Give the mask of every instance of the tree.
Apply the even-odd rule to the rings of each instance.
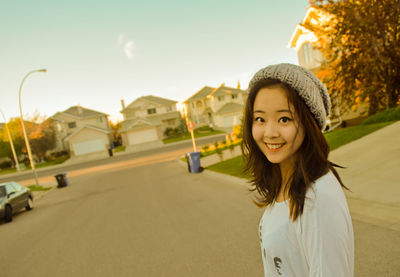
[[[26,154],[24,138],[22,134],[22,130],[19,118],[11,118],[7,124],[9,130],[12,138],[17,157],[21,155],[24,149]],[[8,157],[14,162],[13,156],[8,136],[5,127],[0,134],[0,157]]]
[[[34,123],[30,122],[30,124],[26,124],[28,129],[30,129],[29,134],[29,139],[32,152],[39,160],[43,160],[47,159],[47,152],[54,149],[56,141],[56,136],[54,127],[52,119],[47,119],[39,124]]]
[[[56,137],[54,127],[51,119],[46,119],[46,116],[43,116],[36,112],[30,116],[26,116],[27,120],[24,120],[27,134],[28,136],[32,152],[36,157],[37,159],[42,160],[46,159],[47,155],[47,151],[54,149]],[[21,125],[20,118],[11,118],[8,123],[8,127],[12,137],[17,156],[23,154],[27,154],[26,146]],[[0,156],[9,156],[13,161],[13,156],[9,144],[8,137],[5,129],[1,134],[1,139],[3,143],[0,144]]]
[[[122,141],[121,134],[119,132],[121,128],[121,121],[118,121],[114,123],[111,121],[109,121],[109,124],[112,130],[113,140],[114,144],[118,146],[119,144],[120,146]]]
[[[317,74],[327,86],[331,93],[337,96],[343,104],[349,107],[355,107],[364,101],[369,104],[369,115],[373,114],[380,110],[395,107],[400,99],[400,0],[314,0],[309,3],[327,15],[329,20],[320,24],[310,24],[303,26],[314,32],[319,39],[314,45],[323,53],[325,60],[321,66],[321,70]]]

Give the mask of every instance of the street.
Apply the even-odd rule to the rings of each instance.
[[[0,255],[1,276],[97,276],[263,276],[262,264],[257,231],[258,222],[262,212],[251,203],[252,197],[243,181],[206,171],[200,174],[189,174],[186,167],[170,157],[168,161],[153,160],[144,165],[131,163],[119,168],[108,166],[70,177],[70,186],[53,190],[37,201],[34,210],[28,212],[24,211],[15,216],[11,224],[0,224],[0,235],[3,239]],[[400,269],[398,262],[400,239],[399,232],[353,219],[355,235],[355,276],[398,276]]]
[[[62,189],[55,189],[38,201],[32,212],[22,212],[15,216],[11,224],[0,224],[0,236],[7,239],[3,240],[0,261],[2,276],[99,276],[262,276],[262,269],[258,246],[257,227],[260,211],[253,206],[247,190],[242,185],[228,183],[202,174],[197,175],[187,173],[187,169],[174,161],[108,171],[104,170],[70,178],[70,186]]]
[[[37,173],[39,177],[47,176],[51,175],[52,176],[61,172],[68,172],[73,170],[89,168],[96,166],[114,164],[116,163],[158,154],[164,154],[180,150],[183,156],[187,152],[193,151],[191,139],[177,143],[165,144],[162,148],[150,149],[138,152],[130,153],[128,152],[121,155],[92,160],[69,164],[68,162],[60,165],[44,168],[37,169]],[[4,176],[0,175],[0,182],[15,181],[27,180],[33,178],[33,174],[31,170],[27,170],[18,174],[9,174]],[[198,150],[199,151],[202,145],[211,144],[217,141],[221,141],[225,139],[225,134],[221,134],[213,136],[196,138],[196,142]]]

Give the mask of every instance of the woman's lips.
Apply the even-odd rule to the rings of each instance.
[[[272,144],[268,143],[265,143],[266,146],[268,150],[272,152],[276,152],[278,151],[283,147],[285,143],[281,143],[277,144],[277,143]]]

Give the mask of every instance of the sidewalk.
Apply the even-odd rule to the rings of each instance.
[[[343,146],[331,152],[330,157],[331,161],[347,168],[339,169],[338,171],[344,183],[353,192],[346,192],[347,197],[350,210],[353,218],[369,223],[377,224],[395,230],[400,231],[400,121],[399,121],[364,137]]]

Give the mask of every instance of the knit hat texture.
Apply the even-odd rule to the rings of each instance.
[[[292,64],[282,63],[283,64],[271,65],[260,70],[254,75],[249,84],[248,91],[250,92],[257,83],[263,80],[277,80],[287,85],[296,91],[303,100],[318,123],[321,130],[325,127],[326,121],[330,113],[331,104],[329,95],[326,87],[313,73],[303,67]]]

